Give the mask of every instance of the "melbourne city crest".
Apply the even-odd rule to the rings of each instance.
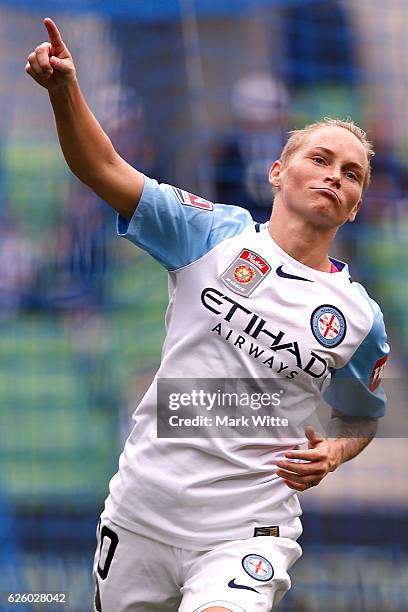
[[[311,326],[313,334],[317,341],[322,345],[329,348],[333,348],[339,345],[345,337],[347,327],[345,317],[339,309],[328,304],[317,307],[313,312],[311,318]]]

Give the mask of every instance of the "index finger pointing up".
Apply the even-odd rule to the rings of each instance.
[[[54,50],[56,50],[64,48],[64,44],[62,40],[61,35],[56,25],[51,18],[45,18],[43,22],[47,30],[48,34],[49,40]]]

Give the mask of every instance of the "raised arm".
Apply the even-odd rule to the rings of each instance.
[[[55,118],[60,144],[65,158],[72,172],[83,182],[125,218],[130,219],[141,197],[144,181],[143,175],[123,160],[115,150],[110,140],[89,108],[80,90],[72,57],[62,38],[56,24],[49,18],[45,18],[44,23],[48,33],[48,42],[41,43],[28,57],[26,71],[35,81],[48,90]]]

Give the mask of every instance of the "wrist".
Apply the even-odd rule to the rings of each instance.
[[[335,439],[330,441],[329,463],[330,467],[328,471],[333,472],[343,463],[344,459],[344,454],[343,441],[340,439]]]
[[[79,84],[75,77],[73,79],[63,83],[54,88],[48,90],[50,102],[57,120],[72,119],[73,115],[78,107],[81,96]]]
[[[75,91],[79,91],[79,85],[75,71],[71,76],[67,77],[61,82],[54,85],[48,89],[48,91],[51,101],[55,100],[59,100],[68,99]]]

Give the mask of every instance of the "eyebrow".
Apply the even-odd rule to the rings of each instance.
[[[362,172],[363,176],[365,172],[365,171],[364,167],[360,164],[357,162],[350,161],[346,163],[346,166],[353,167],[358,170]],[[323,151],[328,154],[330,155],[334,155],[333,151],[325,147],[319,146],[315,146],[310,149],[310,151],[319,150]]]

